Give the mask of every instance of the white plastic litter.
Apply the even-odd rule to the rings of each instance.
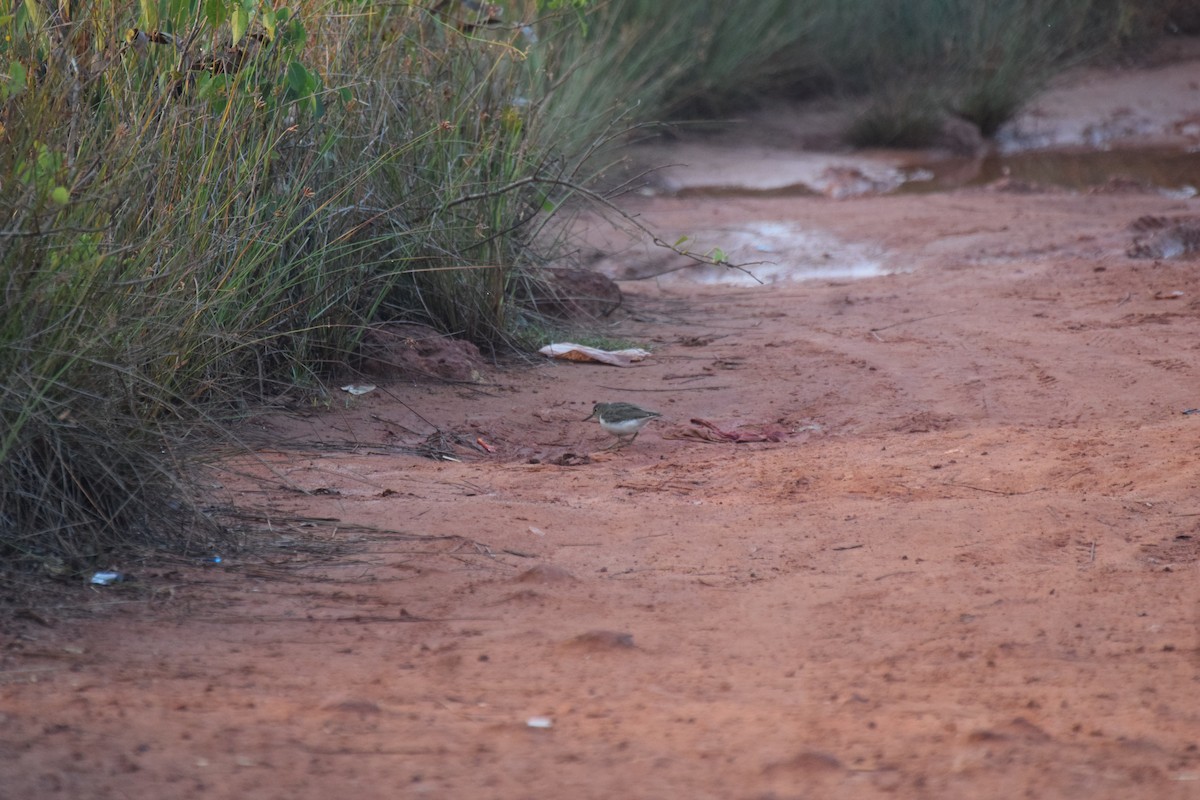
[[[539,349],[540,353],[549,357],[580,362],[598,362],[618,366],[628,366],[634,362],[640,361],[649,356],[651,352],[638,348],[633,348],[611,351],[568,342],[551,344]]]

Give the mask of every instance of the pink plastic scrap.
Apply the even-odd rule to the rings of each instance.
[[[670,438],[697,439],[702,441],[742,443],[757,442],[781,442],[788,436],[788,432],[783,426],[776,424],[767,424],[742,426],[733,430],[725,430],[710,421],[693,417],[690,421],[694,428],[681,428],[671,432]]]

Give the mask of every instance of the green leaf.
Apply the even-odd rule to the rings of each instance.
[[[295,100],[304,97],[312,93],[317,87],[316,77],[298,61],[291,61],[288,66],[286,78],[289,92]]]
[[[70,199],[70,192],[66,187],[60,186],[56,186],[51,193],[51,199],[61,205],[66,205]]]
[[[197,97],[213,103],[213,108],[218,111],[223,110],[225,102],[229,95],[233,82],[231,76],[224,74],[214,74],[202,73],[195,83],[195,91]]]
[[[283,13],[286,9],[280,9],[277,13],[278,24],[283,27],[280,38],[281,44],[286,47],[300,48],[304,45],[306,38],[306,32],[303,25],[299,19],[287,19]],[[288,23],[284,26],[285,21]]]
[[[25,0],[25,8],[29,18],[34,27],[40,27],[45,20],[45,15],[39,4],[34,0]]]
[[[690,237],[685,235],[679,237],[675,242],[673,246],[675,248],[679,247],[688,241]]]
[[[204,7],[204,13],[206,22],[212,28],[218,27],[224,23],[227,17],[227,9],[224,0],[205,0]]]
[[[6,97],[12,97],[24,91],[27,87],[27,71],[22,63],[14,61],[10,64],[8,72],[9,78],[8,85],[4,93]]]
[[[715,264],[721,264],[728,261],[728,255],[720,247],[715,247],[710,251],[709,256]]]
[[[139,0],[144,28],[149,31],[153,31],[159,29],[159,8],[158,3],[154,0]]]
[[[249,24],[249,15],[245,8],[239,5],[234,11],[231,20],[232,38],[232,42],[235,46],[245,34]]]
[[[276,22],[277,18],[275,10],[270,8],[264,8],[261,15],[261,20],[263,27],[266,32],[269,39],[274,40],[276,33]]]

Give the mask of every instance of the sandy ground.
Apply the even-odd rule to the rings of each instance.
[[[1099,192],[963,190],[849,199],[733,192],[633,198],[629,207],[662,231],[739,246],[822,277],[795,281],[783,267],[760,265],[765,286],[679,270],[678,259],[631,247],[602,259],[626,294],[608,332],[650,347],[653,356],[630,368],[560,363],[485,368],[481,384],[397,381],[360,397],[338,397],[331,411],[278,418],[260,430],[267,444],[229,468],[269,477],[269,494],[245,490],[241,502],[271,511],[272,546],[213,565],[166,561],[126,566],[138,581],[76,590],[52,603],[17,604],[0,628],[0,796],[15,798],[810,798],[1200,798],[1200,442],[1200,387],[1200,280],[1193,259],[1129,258],[1134,219],[1197,214],[1197,201],[1125,185]],[[629,447],[615,452],[587,413],[601,400],[626,400],[663,412]],[[693,418],[782,439],[738,444],[703,441]],[[420,459],[409,449],[437,427],[460,462]],[[1174,122],[1200,113],[1199,94],[1181,83]],[[1167,86],[1158,70],[1147,70],[1145,87]],[[1077,85],[1094,98],[1098,79],[1094,75]],[[1200,76],[1200,60],[1172,65]]]

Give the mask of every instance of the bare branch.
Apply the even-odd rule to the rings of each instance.
[[[649,237],[655,246],[663,248],[700,264],[730,268],[743,272],[761,285],[762,281],[746,268],[748,265],[713,259],[709,256],[695,253],[665,241],[651,228],[601,194],[569,180],[558,178],[550,178],[534,175],[517,180],[498,188],[458,197],[442,206],[443,211],[462,204],[497,196],[531,185],[546,185],[559,187],[580,195],[614,213],[641,232]]]

